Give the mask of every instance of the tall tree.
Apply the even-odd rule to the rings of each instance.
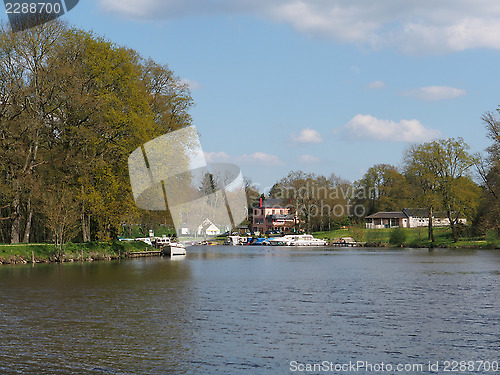
[[[31,187],[37,185],[32,182],[37,179],[39,166],[49,161],[41,155],[40,149],[46,143],[49,129],[57,109],[57,103],[54,99],[54,92],[57,88],[58,83],[50,79],[52,69],[58,69],[50,63],[61,41],[65,27],[59,22],[53,22],[18,33],[11,33],[4,24],[0,29],[0,66],[2,102],[3,109],[1,118],[2,144],[5,148],[1,158],[8,164],[8,194],[11,198],[10,207],[11,228],[10,233],[10,242],[17,243],[21,241],[23,229],[25,229],[24,239],[29,237],[34,206],[32,202],[34,192]]]
[[[403,173],[402,175],[395,166],[386,164],[378,164],[368,169],[362,179],[356,183],[358,191],[357,196],[355,200],[356,204],[364,205],[366,214],[372,214],[378,211],[399,211],[408,206],[411,188]]]
[[[316,230],[323,230],[331,227],[332,222],[340,220],[353,214],[350,210],[350,206],[349,201],[352,195],[352,186],[347,182],[333,175],[328,178],[324,176],[307,173],[300,171],[292,171],[285,177],[275,184],[270,192],[270,197],[282,199],[288,204],[291,209],[291,214],[297,215],[299,219],[299,226],[307,231]]]
[[[468,152],[470,146],[466,144],[462,138],[449,138],[410,147],[407,151],[405,161],[408,178],[414,181],[420,188],[419,200],[425,203],[429,210],[429,236],[433,241],[432,223],[433,219],[433,209],[438,205],[446,211],[454,237],[454,242],[458,241],[457,223],[460,217],[476,207],[478,195],[477,187],[470,178],[470,169],[476,163],[476,158]]]
[[[56,20],[21,32],[13,33],[4,26],[0,30],[0,213],[0,240],[14,243],[31,240],[31,227],[47,227],[46,188],[56,181],[61,182],[79,208],[81,233],[84,242],[92,238],[109,239],[115,237],[124,218],[141,216],[133,201],[128,180],[127,158],[131,152],[142,144],[169,131],[179,129],[190,124],[191,118],[188,112],[193,103],[188,88],[166,67],[141,58],[135,51],[121,47],[89,33],[71,28]]]
[[[480,160],[477,166],[478,171],[483,181],[483,189],[484,193],[481,205],[481,216],[479,220],[483,225],[484,229],[489,228],[500,230],[500,121],[494,113],[489,112],[482,116],[482,119],[487,131],[488,138],[492,139],[492,144],[486,150],[488,154],[487,158]],[[500,107],[496,112],[500,114]]]

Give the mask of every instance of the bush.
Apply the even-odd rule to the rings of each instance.
[[[497,244],[499,236],[498,235],[498,230],[494,229],[488,229],[486,232],[486,239],[488,246],[495,247]]]
[[[391,231],[390,236],[389,243],[394,246],[401,246],[405,243],[407,238],[407,234],[405,230],[402,228],[396,228]]]

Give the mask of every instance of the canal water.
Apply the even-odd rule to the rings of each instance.
[[[500,358],[500,251],[425,249],[333,249],[205,246],[188,248],[188,256],[179,259],[153,258],[111,262],[9,266],[0,266],[0,374],[292,374],[399,373],[404,374],[433,373],[495,374]]]

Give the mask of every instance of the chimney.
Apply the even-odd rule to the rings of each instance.
[[[262,206],[262,198],[259,198],[259,208],[263,207]]]

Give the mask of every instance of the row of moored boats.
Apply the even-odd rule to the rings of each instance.
[[[303,234],[301,235],[287,235],[279,237],[265,238],[251,238],[239,236],[228,236],[225,244],[232,245],[260,245],[283,246],[326,246],[328,243],[324,240],[315,238],[311,235],[307,234]]]

